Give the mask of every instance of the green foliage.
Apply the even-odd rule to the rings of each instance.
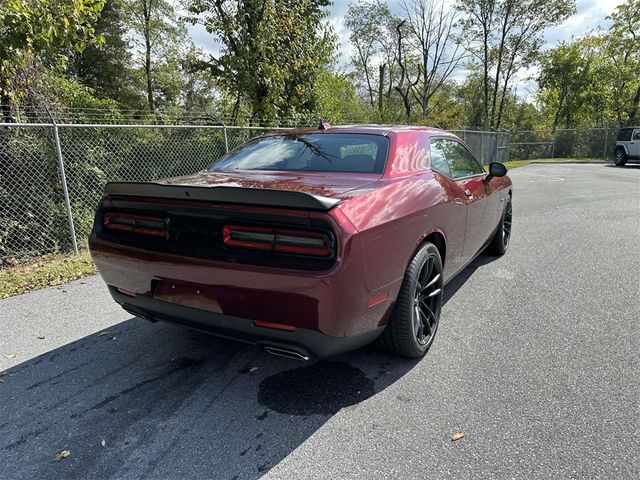
[[[51,97],[55,94],[55,103],[60,111],[67,109],[79,112],[87,110],[95,110],[100,112],[101,118],[105,121],[120,119],[121,117],[119,105],[115,100],[106,98],[99,98],[94,90],[81,83],[77,80],[69,80],[60,75],[51,75],[44,78],[40,87]]]
[[[335,124],[342,124],[354,122],[361,122],[366,123],[369,119],[370,113],[356,93],[356,89],[354,85],[347,75],[335,74],[327,69],[319,74],[314,87],[314,94],[317,99],[317,112],[319,117],[327,120]]]
[[[199,22],[220,41],[223,47],[218,57],[212,56],[202,64],[219,83],[224,92],[235,100],[234,115],[238,113],[242,100],[250,105],[252,119],[264,124],[273,122],[280,118],[306,114],[315,111],[317,103],[314,93],[314,85],[318,76],[329,63],[334,50],[335,38],[327,24],[322,21],[329,15],[326,8],[331,2],[327,0],[303,0],[292,2],[281,2],[273,0],[190,0],[189,7],[193,22]]]
[[[126,38],[127,32],[126,17],[122,0],[106,0],[99,17],[94,23],[95,34],[103,41],[88,43],[82,51],[74,49],[67,52],[68,62],[66,76],[77,79],[85,85],[93,89],[99,98],[110,98],[129,108],[144,108],[145,100],[135,88],[131,80],[133,73],[130,58],[130,41]]]
[[[135,60],[137,71],[134,77],[138,84],[141,91],[145,92],[149,110],[154,111],[158,103],[162,105],[172,105],[178,102],[184,82],[180,64],[190,45],[187,39],[187,34],[185,24],[178,14],[174,3],[167,0],[122,0],[131,41],[135,47],[137,54]]]
[[[93,37],[94,31],[92,23],[98,16],[104,5],[104,0],[78,0],[70,1],[48,0],[5,0],[0,6],[0,17],[2,21],[0,28],[0,59],[4,61],[9,60],[16,55],[29,53],[36,54],[54,49],[71,48],[82,49],[84,42]]]
[[[640,118],[640,0],[628,0],[623,4],[619,5],[609,19],[614,22],[604,39],[604,55],[610,62],[611,68],[610,72],[611,79],[613,107],[616,112],[616,116],[620,124],[636,124]]]
[[[637,123],[640,100],[640,19],[640,0],[629,0],[624,4],[620,5],[609,18],[614,22],[608,30],[586,36],[569,43],[563,43],[545,53],[541,59],[540,91],[538,95],[542,108],[552,129],[562,126],[566,127],[602,125],[614,122],[620,125]]]
[[[102,42],[101,38],[94,35],[93,25],[104,5],[104,0],[75,0],[71,1],[53,0],[5,0],[0,5],[0,93],[0,100],[5,120],[10,120],[8,104],[19,101],[29,89],[32,78],[41,73],[41,69],[60,64],[59,55],[65,50],[75,49],[80,52],[89,41]]]
[[[598,67],[594,53],[589,42],[584,40],[571,43],[563,43],[545,53],[541,59],[541,69],[538,81],[540,88],[540,97],[546,111],[552,120],[552,128],[554,132],[561,122],[567,128],[581,123],[584,118],[592,117],[594,112],[587,112],[590,106],[594,105],[598,97],[602,95],[602,90],[598,89]]]

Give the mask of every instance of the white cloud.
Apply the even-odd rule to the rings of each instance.
[[[555,27],[549,28],[545,34],[545,48],[551,48],[563,41],[569,41],[599,28],[605,28],[609,26],[610,22],[605,18],[612,13],[617,6],[624,2],[624,0],[579,0],[577,3],[577,13],[570,17],[561,24]]]

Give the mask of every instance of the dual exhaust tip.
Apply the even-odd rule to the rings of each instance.
[[[264,350],[269,353],[275,355],[301,361],[307,361],[311,358],[307,354],[295,350],[282,347],[270,346],[264,346]],[[144,311],[131,306],[127,304],[122,305],[124,310],[133,315],[155,323],[158,319]]]

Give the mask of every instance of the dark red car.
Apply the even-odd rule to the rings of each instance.
[[[317,130],[267,134],[252,140],[222,157],[208,171],[153,183],[110,183],[99,207],[90,241],[91,254],[114,299],[129,313],[152,321],[165,320],[221,336],[261,345],[269,352],[297,358],[333,355],[378,340],[384,349],[409,357],[419,357],[427,351],[438,328],[444,285],[487,247],[494,254],[503,254],[510,243],[512,186],[503,164],[491,163],[488,174],[460,140],[448,132],[420,127],[372,126],[331,128],[322,126]]]

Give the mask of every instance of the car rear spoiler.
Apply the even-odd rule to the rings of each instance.
[[[105,194],[111,195],[147,197],[170,199],[186,199],[213,202],[242,204],[263,206],[280,207],[309,210],[327,211],[341,202],[339,200],[297,191],[280,190],[223,186],[209,186],[205,187],[177,185],[171,185],[149,182],[110,182],[105,185]]]

